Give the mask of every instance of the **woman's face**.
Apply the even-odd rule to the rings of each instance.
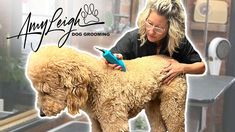
[[[168,31],[168,21],[166,17],[164,16],[158,15],[157,12],[153,11],[151,11],[148,17],[145,22],[146,31],[147,39],[151,42],[157,42],[164,38],[166,35]]]

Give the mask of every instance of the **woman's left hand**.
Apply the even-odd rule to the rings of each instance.
[[[163,83],[170,84],[174,78],[178,76],[180,74],[184,73],[184,64],[178,62],[178,61],[171,59],[170,62],[170,64],[163,69],[162,72],[167,72],[166,76],[163,78]]]

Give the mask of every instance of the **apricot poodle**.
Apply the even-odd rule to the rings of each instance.
[[[65,109],[67,107],[69,114],[74,115],[78,114],[80,109],[86,112],[89,116],[92,123],[92,131],[114,132],[129,131],[128,124],[128,119],[136,116],[144,107],[151,127],[151,131],[156,132],[183,132],[185,128],[184,124],[185,100],[186,100],[187,86],[184,74],[177,77],[168,85],[162,83],[162,79],[166,73],[161,73],[162,68],[168,65],[171,59],[163,56],[153,56],[145,57],[124,61],[127,71],[125,72],[114,70],[106,66],[100,59],[85,52],[79,51],[69,47],[65,47],[59,48],[55,46],[47,46],[40,48],[38,52],[32,53],[28,56],[27,75],[37,93],[37,107],[47,116],[55,116]]]

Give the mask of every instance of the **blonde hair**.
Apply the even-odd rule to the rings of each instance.
[[[152,11],[156,11],[159,15],[164,16],[168,19],[168,21],[169,27],[167,36],[168,42],[168,46],[167,48],[170,55],[171,57],[174,51],[175,52],[181,41],[185,36],[185,25],[184,10],[179,1],[171,0],[149,0],[147,4],[145,9],[140,14],[138,18],[138,22],[137,22],[139,29],[140,38],[141,42],[141,46],[143,46],[146,41],[146,34],[145,21],[148,17],[151,12]]]

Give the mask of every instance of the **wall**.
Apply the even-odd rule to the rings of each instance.
[[[1,26],[0,33],[1,36],[0,41],[1,41],[0,46],[3,47],[7,46],[7,43],[10,48],[10,54],[14,56],[18,56],[20,54],[20,50],[21,46],[19,43],[19,41],[15,39],[9,40],[6,39],[6,37],[14,34],[17,34],[15,29],[19,29],[20,28],[18,23],[15,22],[17,21],[21,22],[22,21],[21,16],[21,6],[16,6],[19,5],[21,2],[21,0],[1,0],[0,3],[0,22]],[[11,9],[14,8],[14,10]]]
[[[225,94],[225,97],[224,102],[225,100],[224,107],[224,132],[228,132],[232,130],[235,130],[235,124],[234,126],[235,116],[235,102],[234,104],[235,97],[235,84],[233,84],[231,88],[227,90]],[[235,28],[234,24],[235,22],[235,1],[231,1],[231,10],[232,8],[230,22],[232,25],[230,26],[229,39],[232,45],[228,59],[228,64],[226,68],[227,70],[226,74],[231,76],[235,76],[235,51]]]

